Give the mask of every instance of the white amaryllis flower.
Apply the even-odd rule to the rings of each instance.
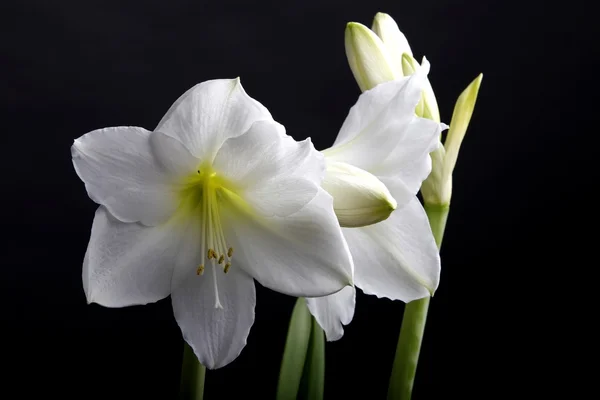
[[[363,170],[387,188],[386,192],[380,191],[379,199],[389,199],[388,218],[374,224],[362,227],[346,227],[342,229],[353,257],[355,269],[354,283],[366,293],[407,302],[428,296],[436,290],[440,276],[440,260],[438,250],[425,212],[416,195],[423,181],[431,171],[431,160],[429,153],[439,146],[439,136],[445,125],[415,116],[415,108],[420,98],[429,68],[429,63],[425,59],[423,65],[411,76],[381,84],[363,93],[350,111],[333,146],[323,152],[329,165],[345,164]],[[343,334],[343,325],[348,324],[353,317],[355,300],[355,287],[348,287],[331,296],[307,299],[308,308],[325,331],[329,340],[339,339]],[[339,189],[333,193],[335,204],[352,206],[354,200]],[[325,179],[323,188],[328,189]],[[372,182],[369,187],[378,187]],[[328,174],[337,172],[328,170]]]
[[[112,308],[155,302],[171,295],[174,314],[183,334],[202,364],[209,368],[222,367],[236,358],[242,350],[254,319],[255,289],[253,278],[268,288],[294,296],[320,296],[334,293],[352,283],[352,261],[333,210],[332,197],[320,187],[325,167],[323,156],[315,150],[309,139],[298,143],[285,134],[283,127],[275,122],[266,108],[246,94],[238,79],[208,81],[195,86],[179,98],[152,132],[139,127],[119,127],[96,130],[77,139],[72,147],[73,163],[91,198],[100,205],[96,213],[83,267],[83,284],[88,301]]]

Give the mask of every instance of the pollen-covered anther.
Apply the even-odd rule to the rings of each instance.
[[[227,273],[229,270],[231,266],[231,263],[229,262],[227,262],[224,267],[224,273]]]
[[[198,266],[197,271],[196,270],[197,275],[201,275],[203,274],[205,269],[204,264],[203,266],[202,264]]]
[[[222,264],[224,262],[225,258],[226,257],[222,254],[221,254],[218,260],[218,264]]]
[[[207,258],[210,260],[211,259],[215,259],[217,258],[217,254],[216,253],[213,249],[209,249],[207,254]]]
[[[231,258],[233,254],[233,247],[229,247],[227,255]]]

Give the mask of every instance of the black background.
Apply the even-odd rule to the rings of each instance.
[[[580,1],[557,4],[539,1],[274,1],[91,1],[3,1],[0,88],[2,120],[3,249],[1,318],[3,389],[9,398],[33,398],[38,395],[68,398],[175,398],[178,389],[182,342],[168,299],[153,305],[112,310],[86,304],[81,282],[81,267],[95,207],[73,170],[69,148],[76,137],[96,128],[131,124],[152,129],[179,95],[199,81],[240,76],[247,93],[264,104],[297,140],[311,136],[318,150],[330,146],[348,111],[360,93],[347,64],[344,48],[344,24],[353,20],[370,26],[376,11],[388,12],[400,24],[418,58],[426,54],[432,66],[430,75],[445,123],[449,121],[456,97],[479,72],[485,73],[477,104],[455,171],[452,207],[442,251],[442,280],[432,304],[413,399],[451,398],[510,398],[556,388],[538,368],[568,350],[546,343],[555,328],[540,333],[537,328],[547,316],[559,319],[569,298],[591,289],[588,271],[575,271],[579,256],[566,253],[584,235],[566,226],[583,225],[586,215],[565,211],[576,193],[592,202],[595,181],[583,177],[592,158],[595,139],[583,125],[592,115],[588,72],[594,72],[597,59],[595,32]],[[384,398],[404,304],[359,294],[355,318],[341,341],[327,344],[326,398]],[[293,299],[259,288],[255,323],[244,351],[230,366],[207,373],[206,398],[272,398]],[[558,296],[542,294],[549,275],[561,279]]]

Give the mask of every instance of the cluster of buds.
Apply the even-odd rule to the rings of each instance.
[[[419,64],[414,57],[408,41],[394,20],[388,14],[378,13],[374,19],[372,30],[360,23],[352,22],[347,25],[345,37],[346,54],[353,74],[361,90],[366,91],[384,82],[398,79],[413,74]],[[460,148],[473,112],[482,78],[481,73],[467,87],[458,98],[454,110],[445,142],[438,149],[431,153],[432,163],[432,172],[422,185],[421,190],[424,200],[427,204],[444,206],[450,203],[452,188],[452,175]],[[440,114],[435,95],[431,85],[428,80],[415,111],[418,116],[440,122]]]

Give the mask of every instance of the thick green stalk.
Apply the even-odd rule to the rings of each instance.
[[[298,396],[310,342],[312,328],[311,321],[312,317],[309,312],[304,298],[298,298],[291,317],[279,376],[276,399],[279,400],[296,400]]]
[[[205,368],[198,360],[190,346],[184,340],[184,351],[182,365],[179,400],[202,400],[204,396]]]
[[[404,313],[388,390],[388,400],[410,400],[412,392],[427,315],[430,297],[426,297],[406,304]],[[449,205],[442,206],[425,204],[425,209],[437,246],[441,248],[442,241],[449,210]]]
[[[449,212],[449,205],[430,205],[426,203],[424,207],[427,214],[432,231],[437,245],[440,250],[441,248],[442,242]]]
[[[309,348],[307,356],[307,392],[306,400],[322,400],[324,395],[325,373],[325,334],[313,316],[312,319],[312,330]]]

